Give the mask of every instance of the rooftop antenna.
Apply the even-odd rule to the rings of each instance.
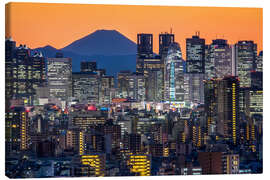
[[[170,34],[172,34],[172,28],[170,28]]]

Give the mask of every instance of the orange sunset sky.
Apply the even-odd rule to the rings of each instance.
[[[6,36],[11,37],[19,44],[25,44],[31,48],[35,48],[47,45],[50,45],[56,48],[62,48],[74,41],[87,35],[99,29],[113,29],[118,31],[136,43],[137,33],[152,33],[154,40],[154,51],[158,53],[158,34],[162,32],[169,32],[171,27],[175,35],[175,39],[180,45],[185,57],[185,39],[195,34],[195,31],[200,31],[200,36],[206,39],[207,44],[211,43],[212,39],[221,38],[227,39],[230,44],[237,42],[239,40],[252,40],[258,44],[258,50],[262,50],[262,41],[263,37],[262,32],[262,8],[236,8],[214,7],[201,7],[145,6],[109,5],[58,4],[40,3],[9,3],[6,7]]]

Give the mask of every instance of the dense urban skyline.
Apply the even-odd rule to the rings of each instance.
[[[190,35],[184,36],[185,45],[179,43],[175,31],[161,32],[157,35],[153,32],[136,32],[136,43],[132,42],[116,30],[98,30],[84,38],[73,43],[65,49],[58,50],[49,46],[38,49],[30,49],[28,44],[18,43],[16,38],[6,37],[5,43],[5,174],[10,178],[76,177],[185,175],[222,174],[254,174],[263,173],[263,52],[251,36],[231,44],[226,38],[213,38],[209,43],[201,33],[199,29]],[[74,64],[79,64],[79,71],[73,68]],[[9,4],[11,14],[13,5]],[[99,52],[101,56],[92,56]],[[132,51],[134,55],[126,55]],[[116,61],[121,57],[123,61]],[[60,10],[57,4],[55,9]],[[124,63],[128,66],[120,66]]]
[[[10,14],[6,28],[6,36],[12,36],[20,44],[26,44],[31,48],[35,48],[50,45],[56,48],[62,48],[70,43],[91,33],[98,29],[114,29],[122,33],[134,42],[136,42],[136,33],[153,33],[154,37],[154,42],[158,41],[158,34],[162,32],[170,32],[171,27],[176,37],[176,42],[180,43],[181,47],[185,47],[185,38],[193,35],[195,31],[200,31],[202,37],[206,39],[206,43],[211,43],[211,39],[223,38],[229,40],[229,44],[233,44],[240,40],[244,40],[253,39],[258,45],[258,51],[262,50],[262,9],[258,8],[237,8],[215,7],[180,7],[158,6],[136,6],[114,5],[57,4],[41,3],[43,4],[29,3],[11,3],[10,10]],[[155,43],[154,47],[154,52],[158,53],[158,45]],[[183,49],[184,58],[185,56],[185,50]]]

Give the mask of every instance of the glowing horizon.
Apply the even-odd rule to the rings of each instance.
[[[153,34],[153,42],[154,52],[158,54],[158,35],[162,32],[170,32],[170,28],[175,35],[175,41],[179,43],[185,59],[185,44],[186,38],[190,38],[194,35],[196,31],[200,31],[200,37],[205,39],[207,44],[211,44],[213,39],[224,39],[228,40],[228,44],[234,44],[238,41],[243,40],[251,40],[258,45],[258,52],[263,50],[262,15],[262,8],[238,8],[216,7],[158,6],[119,5],[103,5],[81,4],[64,4],[42,3],[10,3],[6,5],[6,37],[11,37],[15,40],[17,44],[25,44],[32,49],[49,45],[55,48],[60,49],[81,38],[101,29],[110,30],[115,30],[119,32],[135,43],[136,43],[138,33],[149,33]]]

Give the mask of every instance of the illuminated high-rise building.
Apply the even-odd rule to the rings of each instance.
[[[160,57],[155,57],[153,58],[142,58],[142,63],[140,67],[138,68],[137,66],[137,73],[142,73],[145,79],[145,92],[146,100],[149,101],[160,101],[162,100],[164,95],[163,94],[164,88],[163,84],[164,80],[164,62],[163,64]]]
[[[218,111],[219,117],[218,121],[217,126],[218,131],[222,134],[224,133],[224,137],[225,139],[230,141],[233,145],[238,145],[239,141],[239,132],[240,128],[239,119],[239,82],[238,78],[234,77],[226,77],[219,82],[218,93],[218,97],[220,97],[218,101]]]
[[[240,87],[251,87],[251,81],[250,72],[255,69],[256,69],[257,48],[257,43],[256,45],[253,41],[238,41],[238,42],[235,46],[235,53],[237,65],[237,74],[240,80]]]
[[[145,79],[143,75],[143,74],[136,73],[132,73],[127,77],[128,79],[129,90],[128,91],[128,97],[135,100],[140,101],[145,101]]]
[[[129,95],[129,88],[128,75],[129,77],[132,73],[129,71],[121,71],[117,74],[117,78],[118,84],[117,83],[118,92],[118,96],[122,98],[127,98]]]
[[[182,55],[180,47],[178,43],[173,43],[169,46],[168,51],[168,53],[165,59],[165,86],[164,90],[165,88],[164,96],[165,100],[174,101],[184,101],[185,90],[184,89],[184,69],[183,64]]]
[[[150,156],[137,154],[135,155],[131,155],[128,157],[127,164],[130,167],[130,171],[131,173],[135,173],[136,176],[150,176],[151,174],[151,161]]]
[[[29,123],[28,110],[23,107],[14,107],[7,112],[6,113],[5,127],[6,129],[5,133],[6,152],[8,153],[24,151],[28,149],[29,145]]]
[[[12,84],[12,91],[8,90],[10,91],[8,92],[12,94],[6,94],[9,96],[18,99],[23,99],[25,100],[25,104],[32,105],[33,105],[34,101],[34,96],[36,93],[37,87],[41,85],[45,82],[45,60],[41,53],[36,53],[35,55],[31,56],[30,55],[30,49],[28,49],[26,45],[21,45],[15,49],[15,53],[13,58],[8,67],[7,72],[12,74],[11,78],[9,78],[7,85],[9,86],[8,89],[9,89]]]
[[[195,32],[197,33],[191,38],[187,38],[186,41],[186,63],[187,73],[204,73],[205,71],[205,39],[202,39],[198,36],[200,35],[199,32]]]
[[[160,101],[163,99],[163,71],[161,70],[151,70],[146,73],[148,74],[145,74],[146,80],[145,89],[146,87],[146,100],[149,101],[159,102]]]
[[[226,76],[230,76],[236,73],[234,72],[233,71],[233,66],[235,59],[233,59],[233,54],[231,46],[227,44],[227,40],[221,39],[217,39],[212,41],[212,44],[208,46],[207,53],[207,57],[205,61],[205,69],[206,79],[217,78],[222,78]]]
[[[63,101],[67,101],[69,97],[73,96],[72,95],[72,62],[71,58],[67,58],[63,57],[63,54],[59,53],[58,52],[55,58],[48,58],[47,61],[47,76],[48,80],[49,92],[50,97],[57,98]]]
[[[185,101],[191,102],[192,103],[199,104],[204,103],[204,86],[203,82],[204,78],[204,74],[200,73],[198,74],[192,73],[188,73],[184,74],[184,85],[186,92],[184,98],[185,96]]]
[[[112,91],[114,87],[114,77],[112,76],[102,76],[100,79],[100,84],[99,99],[99,103],[102,104],[107,104],[111,103],[111,100],[113,97]]]
[[[218,87],[217,79],[210,79],[204,81],[204,94],[205,112],[207,124],[207,135],[215,135],[216,131],[216,127],[218,120],[218,93],[217,89]]]
[[[6,110],[10,105],[10,101],[13,95],[13,59],[15,58],[16,42],[9,38],[10,39],[6,39],[5,44],[5,102]]]
[[[226,77],[222,79],[217,79],[207,80],[205,83],[205,107],[206,119],[208,130],[208,135],[216,135],[222,138],[228,142],[232,145],[238,145],[239,141],[240,126],[240,122],[239,111],[240,111],[239,104],[239,80],[235,77]]]
[[[97,103],[99,102],[100,86],[100,78],[96,73],[92,72],[75,72],[73,73],[72,74],[72,89],[73,97],[75,97],[79,102],[84,103]]]
[[[247,105],[247,112],[249,113],[249,117],[252,118],[254,116],[258,116],[258,115],[262,117],[263,115],[263,92],[262,90],[250,89],[249,91]]]

